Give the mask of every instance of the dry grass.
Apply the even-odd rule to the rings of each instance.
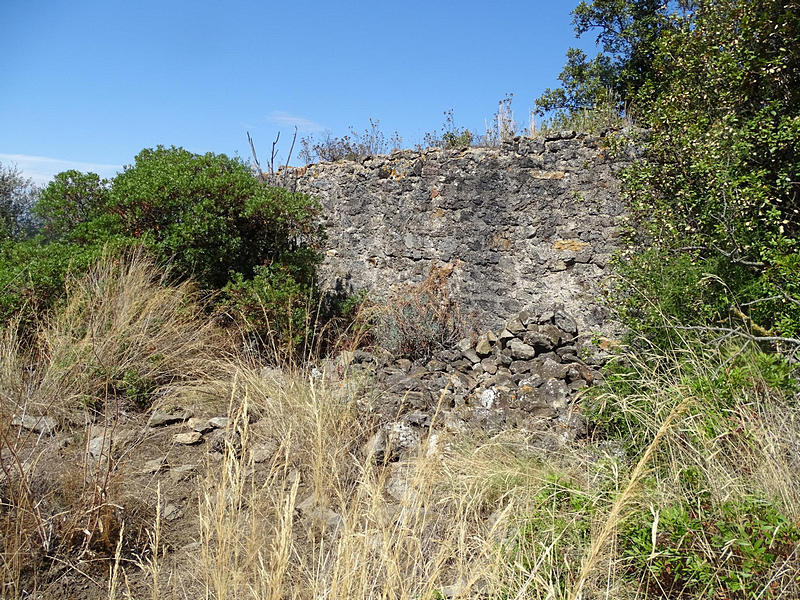
[[[189,285],[167,286],[148,263],[136,255],[127,261],[105,263],[72,289],[65,308],[41,328],[42,354],[32,355],[7,327],[0,338],[0,461],[3,467],[0,509],[0,597],[20,599],[37,590],[43,598],[59,595],[49,583],[66,568],[76,579],[91,578],[106,598],[310,599],[389,598],[393,599],[482,598],[570,600],[680,597],[681,589],[658,589],[655,577],[646,570],[634,572],[624,551],[629,524],[644,517],[654,532],[650,565],[659,559],[659,516],[671,506],[697,504],[700,492],[714,506],[760,493],[793,522],[800,518],[800,422],[794,417],[796,398],[773,389],[768,365],[762,371],[744,350],[684,351],[664,360],[632,361],[626,386],[608,385],[595,408],[629,434],[626,439],[592,441],[555,452],[538,450],[530,435],[513,431],[493,438],[429,431],[416,454],[394,463],[380,461],[369,441],[378,428],[363,409],[370,382],[312,376],[304,370],[265,372],[254,359],[234,354],[224,335],[215,328]],[[147,392],[160,403],[194,404],[203,411],[231,416],[221,453],[207,451],[207,464],[194,482],[191,507],[179,523],[181,541],[177,543],[175,524],[165,526],[163,514],[171,490],[159,486],[156,501],[137,516],[123,505],[128,473],[111,454],[91,461],[80,420],[74,454],[66,461],[46,438],[10,425],[12,414],[56,414],[67,429],[76,414],[99,425],[92,434],[113,437],[120,412],[134,407],[124,374],[133,370],[152,383]],[[763,598],[793,598],[798,570],[796,549],[761,574]],[[698,555],[713,564],[730,564],[731,546],[719,548],[710,532],[696,531]],[[54,459],[63,461],[59,478],[48,477]],[[742,363],[744,376],[724,370]],[[687,469],[697,474],[697,483],[686,483]],[[708,584],[720,584],[722,572]]]
[[[570,587],[599,586],[592,571],[609,535],[609,521],[619,517],[618,506],[625,506],[648,457],[629,480],[622,476],[609,454],[602,461],[590,460],[576,452],[547,458],[533,452],[523,435],[483,440],[432,437],[424,441],[418,454],[401,463],[385,464],[366,454],[372,427],[361,422],[348,387],[311,378],[288,377],[281,383],[262,378],[256,370],[234,365],[228,381],[231,413],[234,417],[222,463],[211,465],[198,486],[199,553],[191,563],[193,578],[184,579],[182,591],[190,597],[225,598],[432,598],[445,597],[576,598]],[[557,497],[564,488],[582,496],[592,513],[566,512]],[[589,536],[561,543],[560,537],[573,537],[563,525],[565,519],[575,524],[588,519]],[[273,450],[269,464],[257,466],[253,452],[267,446]],[[566,488],[553,487],[554,475],[572,483]],[[161,580],[173,577],[164,571]]]
[[[181,382],[197,382],[215,376],[213,370],[221,358],[230,355],[230,345],[206,314],[199,296],[190,282],[167,285],[168,277],[140,253],[135,252],[126,258],[102,260],[87,276],[69,281],[66,304],[53,317],[40,325],[35,353],[25,353],[16,339],[13,325],[5,329],[1,353],[9,358],[0,369],[0,381],[5,407],[13,406],[17,414],[46,414],[62,419],[75,418],[76,411],[97,409],[101,411],[108,400],[119,399],[145,407],[155,398],[168,398]]]
[[[13,322],[0,331],[0,483],[3,550],[0,565],[3,596],[16,597],[23,593],[19,582],[32,577],[46,580],[45,571],[52,571],[54,562],[75,564],[92,556],[114,553],[120,527],[122,475],[119,462],[111,457],[110,444],[122,411],[145,409],[152,399],[167,403],[187,380],[195,385],[214,376],[220,359],[230,351],[225,338],[205,313],[190,283],[166,286],[166,276],[138,252],[121,259],[101,261],[87,276],[70,282],[65,305],[50,319],[41,323],[33,349],[20,341]],[[91,426],[77,452],[64,454],[48,442],[49,434],[18,428],[13,419],[45,417],[52,419],[62,428]],[[102,437],[102,455],[92,457],[88,447],[90,437]],[[136,529],[131,526],[129,535],[135,545]]]

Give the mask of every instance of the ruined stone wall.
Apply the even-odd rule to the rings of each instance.
[[[324,208],[328,237],[322,276],[326,286],[354,290],[366,288],[383,295],[404,282],[420,282],[434,265],[451,270],[450,285],[464,310],[475,314],[478,327],[497,327],[511,314],[527,309],[537,314],[560,306],[575,319],[582,332],[602,330],[605,313],[598,299],[598,285],[607,275],[608,260],[618,247],[618,222],[623,210],[615,174],[631,159],[627,156],[612,158],[604,138],[564,132],[542,139],[518,138],[497,148],[406,150],[360,160],[322,163],[278,173],[274,182],[319,198]]]

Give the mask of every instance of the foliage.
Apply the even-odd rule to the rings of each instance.
[[[794,556],[800,536],[800,528],[778,511],[773,503],[757,496],[748,496],[716,505],[701,495],[693,505],[669,505],[652,514],[641,512],[623,526],[620,532],[621,552],[629,576],[645,583],[652,593],[679,598],[725,598],[747,600],[751,598],[778,598],[789,576],[785,572],[786,562],[799,560]]]
[[[289,265],[257,266],[252,277],[248,278],[237,272],[223,290],[223,306],[228,313],[236,316],[243,325],[246,333],[264,349],[272,352],[275,360],[282,364],[294,360],[296,352],[303,356],[314,338],[316,293],[307,283],[307,274],[294,271]]]
[[[624,183],[633,211],[629,241],[650,250],[623,257],[623,273],[629,282],[620,298],[634,328],[637,321],[652,326],[659,317],[647,304],[685,323],[740,329],[762,338],[797,338],[800,331],[800,248],[797,241],[800,222],[797,188],[800,165],[800,29],[799,3],[771,0],[754,5],[743,0],[730,0],[719,3],[700,2],[696,13],[679,28],[663,32],[658,41],[650,79],[635,95],[640,121],[651,129],[646,145],[646,160],[627,170]],[[683,306],[660,300],[674,296],[670,289],[681,292]],[[681,289],[669,278],[683,271],[687,285]]]
[[[28,234],[33,227],[30,211],[38,196],[39,190],[29,178],[25,178],[17,168],[12,166],[6,166],[0,163],[0,240],[11,237],[16,238]]]
[[[46,315],[53,306],[63,297],[65,280],[72,273],[84,273],[94,261],[98,259],[104,251],[102,246],[83,246],[71,243],[55,242],[44,244],[38,239],[20,241],[7,240],[0,242],[0,322],[11,322],[15,317],[23,330],[30,330],[35,322]]]
[[[650,464],[639,498],[623,516],[617,533],[620,574],[648,592],[646,597],[751,599],[795,596],[797,592],[798,544],[796,472],[798,462],[794,443],[796,424],[791,417],[797,410],[798,381],[792,365],[779,355],[764,352],[752,341],[739,345],[730,342],[715,348],[699,343],[697,337],[684,334],[666,355],[656,346],[621,357],[606,374],[603,382],[583,398],[584,415],[595,425],[595,437],[616,446],[624,456],[645,456],[668,416],[681,406],[680,415],[650,457]]]
[[[532,497],[528,513],[518,519],[517,527],[509,538],[506,549],[509,562],[524,574],[537,569],[543,562],[550,568],[549,580],[557,582],[559,595],[564,594],[573,583],[574,575],[568,565],[579,564],[584,550],[591,539],[591,524],[597,510],[593,503],[596,499],[579,488],[562,474],[555,472],[546,475],[541,486]]]
[[[441,129],[441,135],[429,132],[425,134],[422,145],[426,148],[434,147],[438,147],[446,149],[456,149],[468,147],[473,143],[473,133],[467,129],[456,127],[452,108],[444,112],[445,121]]]
[[[756,403],[771,403],[782,406],[783,398],[791,398],[800,390],[792,365],[778,355],[761,351],[758,346],[749,342],[739,345],[731,343],[721,348],[706,348],[692,336],[676,340],[673,353],[665,356],[639,355],[609,364],[603,385],[589,391],[582,401],[586,416],[602,435],[620,442],[633,452],[639,452],[650,442],[659,424],[682,399],[690,396],[695,400],[685,413],[688,417],[695,420],[686,430],[686,440],[700,446],[713,443],[720,437],[736,438],[749,435],[750,428],[758,423],[747,423],[747,406]]]
[[[380,120],[369,118],[369,127],[360,133],[351,126],[348,134],[341,137],[334,137],[328,132],[323,139],[318,140],[312,135],[301,138],[300,142],[301,146],[299,156],[306,164],[323,161],[328,162],[334,162],[340,160],[355,160],[369,156],[388,153],[399,148],[402,140],[396,130],[388,140],[380,127]]]
[[[582,1],[573,12],[573,26],[577,36],[597,30],[596,42],[603,50],[591,60],[584,51],[574,48],[568,49],[566,65],[558,78],[562,85],[555,89],[548,89],[536,101],[538,114],[554,111],[570,113],[605,105],[619,105],[633,96],[649,79],[657,41],[667,31],[675,27],[678,21],[676,9],[687,10],[693,5],[692,0],[683,0],[671,3],[658,0],[594,0],[590,2]]]
[[[219,289],[226,285],[232,273],[238,273],[246,279],[252,277],[261,265],[284,264],[293,266],[296,278],[306,284],[311,283],[316,255],[313,249],[321,230],[314,220],[318,206],[305,195],[267,186],[254,177],[245,162],[210,153],[201,156],[176,147],[143,150],[136,158],[134,165],[128,167],[113,181],[109,207],[119,218],[122,233],[135,240],[140,240],[162,261],[170,261],[178,274],[184,277],[192,276],[205,287]]]
[[[84,173],[74,170],[68,170],[57,174],[42,192],[33,210],[40,219],[42,233],[47,239],[81,244],[102,243],[116,229],[114,216],[108,213],[109,203],[109,181],[100,178],[96,173]]]
[[[210,153],[201,156],[177,147],[144,149],[131,165],[109,182],[94,174],[69,171],[58,174],[41,195],[33,209],[41,224],[41,235],[26,242],[6,241],[0,247],[0,315],[7,318],[17,315],[23,327],[29,328],[35,319],[44,315],[64,294],[67,277],[85,272],[99,256],[134,246],[142,248],[180,280],[194,279],[206,291],[228,290],[216,299],[230,307],[240,302],[244,289],[258,289],[259,301],[267,307],[275,333],[297,318],[284,319],[284,314],[294,314],[294,307],[277,305],[299,291],[305,298],[313,293],[315,269],[318,259],[317,246],[323,234],[316,217],[319,206],[305,195],[267,186],[252,174],[247,165],[240,160]],[[120,381],[131,390],[141,388],[133,371]],[[252,321],[253,315],[242,309],[239,313]]]

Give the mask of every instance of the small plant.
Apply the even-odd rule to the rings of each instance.
[[[646,515],[640,514],[623,527],[619,538],[629,577],[644,582],[651,592],[678,598],[723,598],[747,600],[751,598],[776,598],[776,592],[785,593],[792,581],[785,568],[788,563],[798,564],[797,544],[800,539],[800,528],[779,512],[773,504],[760,497],[746,496],[740,499],[715,506],[700,497],[691,505],[671,505]]]
[[[591,525],[595,511],[591,497],[558,472],[546,475],[542,486],[534,496],[528,513],[519,519],[518,526],[507,549],[509,563],[517,566],[522,574],[539,569],[548,572],[550,583],[558,586],[559,595],[564,594],[571,586],[581,562],[581,557],[590,541]]]
[[[540,133],[545,134],[551,131],[573,130],[578,132],[594,134],[600,134],[610,130],[617,130],[627,127],[632,127],[634,123],[626,107],[620,110],[622,103],[614,96],[612,92],[608,90],[608,96],[601,101],[591,107],[587,107],[570,111],[556,111],[541,122]]]
[[[447,149],[456,149],[469,147],[473,141],[473,134],[470,130],[456,127],[452,108],[444,112],[445,117],[445,121],[442,127],[440,136],[435,133],[426,133],[424,137],[422,146],[425,148],[435,147]]]
[[[513,93],[507,93],[504,98],[498,101],[498,108],[493,117],[491,124],[487,122],[485,134],[480,140],[479,145],[491,147],[498,146],[502,143],[511,140],[516,134],[516,124],[514,120],[512,105],[513,97]]]
[[[380,120],[369,118],[369,127],[362,132],[358,132],[350,125],[349,133],[341,137],[332,136],[329,132],[322,140],[315,139],[313,135],[301,138],[299,157],[307,164],[323,161],[328,162],[335,162],[339,160],[356,160],[368,156],[384,154],[399,148],[402,143],[402,139],[396,130],[388,139],[380,128]]]
[[[428,358],[438,351],[451,348],[466,332],[466,325],[456,302],[450,295],[448,277],[453,268],[443,268],[432,266],[426,279],[416,286],[408,285],[397,291],[384,306],[377,310],[374,329],[375,343],[396,356],[412,359]]]

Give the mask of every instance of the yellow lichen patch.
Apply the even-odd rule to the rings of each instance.
[[[435,218],[441,218],[445,215],[444,211],[440,208],[436,208],[433,212],[432,216]]]
[[[440,194],[440,192],[436,189],[434,189],[431,191],[430,198],[433,199],[439,196]]]
[[[512,240],[506,237],[502,234],[495,234],[490,242],[490,248],[496,250],[500,250],[507,251],[511,249],[513,245]]]
[[[553,248],[558,251],[570,251],[579,252],[584,249],[590,245],[589,243],[578,240],[572,239],[567,240],[559,239],[554,242]]]
[[[565,176],[565,172],[561,171],[531,171],[531,177],[537,179],[561,179]]]

